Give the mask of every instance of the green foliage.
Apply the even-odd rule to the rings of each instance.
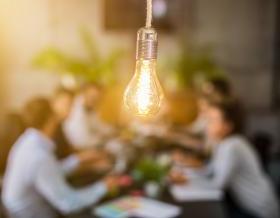
[[[169,170],[169,166],[164,166],[160,165],[157,161],[152,159],[153,158],[146,158],[138,162],[135,168],[134,174],[136,174],[139,180],[146,181],[150,181],[161,182],[162,180],[167,174]]]
[[[119,61],[124,52],[119,49],[114,49],[108,56],[104,57],[100,54],[100,52],[91,36],[89,32],[85,30],[81,30],[80,35],[82,42],[87,54],[87,58],[83,59],[66,53],[54,47],[48,47],[39,52],[33,59],[32,64],[35,68],[45,70],[63,75],[64,74],[72,75],[76,78],[82,81],[87,82],[96,82],[101,83],[106,85],[114,83],[117,79],[116,68]]]
[[[190,87],[200,80],[206,80],[210,78],[217,77],[225,77],[224,73],[221,69],[215,62],[210,49],[203,49],[195,52],[192,50],[185,47],[175,59],[170,58],[172,62],[168,62],[169,66],[167,67],[168,71],[173,73],[178,86],[181,87]]]

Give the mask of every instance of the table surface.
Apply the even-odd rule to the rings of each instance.
[[[224,207],[224,203],[221,201],[206,201],[188,202],[180,203],[176,202],[167,190],[159,200],[158,198],[158,200],[163,202],[172,204],[181,207],[182,211],[182,214],[177,218],[189,218],[187,217],[194,218],[227,218],[226,212]],[[72,216],[68,218],[96,218],[90,211],[86,211],[82,214],[77,215],[79,216]],[[88,177],[82,177],[83,179],[87,178],[86,184],[90,181],[90,176]],[[101,202],[101,204],[105,203],[110,200],[106,200]],[[118,198],[122,196],[120,196],[115,197]],[[81,177],[79,180],[81,181]],[[77,186],[80,187],[80,185]],[[114,199],[109,199],[112,200]]]
[[[175,202],[171,195],[166,192],[163,195],[159,200],[160,201],[172,204],[178,206],[182,209],[182,213],[181,214],[178,218],[227,218],[226,212],[222,201],[207,201],[187,202],[181,203]],[[90,175],[78,175],[78,180],[76,184],[75,179],[71,182],[72,184],[73,185],[77,187],[81,187],[93,181],[92,177],[91,179],[92,173],[90,177]],[[99,218],[95,216],[94,216],[92,212],[93,208],[90,210],[84,211],[83,213],[72,216],[69,216],[69,218]],[[107,200],[100,202],[100,204],[106,203]],[[119,195],[117,198],[120,197]]]
[[[183,211],[179,218],[189,218],[187,217],[194,218],[227,218],[223,205],[223,203],[218,201],[207,201],[205,202],[190,202],[182,204],[181,205]]]
[[[188,202],[180,204],[176,204],[182,208],[182,214],[176,218],[227,218],[225,210],[224,211],[223,203],[219,201],[207,201],[203,202]],[[93,215],[90,210],[88,210],[81,214],[70,216],[67,218],[100,218]],[[136,218],[140,218],[142,217],[138,217]]]

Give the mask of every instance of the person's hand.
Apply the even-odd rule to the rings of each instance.
[[[118,180],[119,186],[124,187],[128,187],[132,185],[133,183],[133,178],[131,176],[127,175],[123,175],[121,176],[120,176]]]
[[[184,165],[188,167],[197,168],[202,168],[204,164],[202,160],[194,156],[189,156],[191,155],[187,156],[186,156],[184,160]]]
[[[177,164],[183,165],[185,159],[185,155],[184,152],[183,152],[180,150],[175,150],[172,154],[172,161],[176,163]]]
[[[204,143],[202,140],[195,136],[189,135],[184,134],[179,132],[169,132],[165,134],[164,135],[165,140],[166,140],[177,143],[184,146],[185,147],[195,150],[199,150],[201,145]]]
[[[95,149],[91,149],[91,150],[80,151],[77,155],[78,158],[81,164],[83,164],[94,161],[99,160],[105,157],[107,155],[103,152]]]
[[[106,183],[107,188],[109,191],[117,189],[119,186],[119,180],[118,176],[108,176],[104,179],[105,185]]]
[[[183,185],[187,183],[188,181],[186,176],[185,176],[181,173],[177,171],[171,171],[169,175],[169,180],[170,182],[175,184],[178,185]]]
[[[112,168],[113,164],[108,158],[104,158],[104,159],[97,160],[97,161],[93,163],[93,169],[100,172],[108,171]]]
[[[84,164],[89,162],[92,161],[97,158],[97,154],[95,152],[88,150],[84,151],[82,151],[77,154],[77,156],[81,164]]]
[[[177,150],[172,153],[172,160],[177,164],[182,165],[188,167],[199,168],[203,167],[203,161],[200,159],[192,155],[187,155],[182,152],[183,151]]]
[[[164,138],[167,140],[173,141],[177,141],[181,136],[180,134],[175,132],[171,130],[170,131],[166,131],[164,134]]]

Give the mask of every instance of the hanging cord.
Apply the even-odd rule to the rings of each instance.
[[[146,23],[146,28],[150,28],[152,24],[152,0],[147,0],[147,8]]]

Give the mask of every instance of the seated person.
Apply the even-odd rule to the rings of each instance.
[[[209,100],[221,101],[228,98],[233,96],[231,86],[228,80],[223,78],[215,77],[214,78],[207,80],[199,87],[197,91],[198,99],[198,105],[199,113],[197,118],[190,126],[186,128],[186,130],[199,135],[204,135],[207,125],[206,115],[208,107],[209,107]]]
[[[96,84],[90,83],[84,86],[81,94],[77,96],[74,100],[74,104],[69,117],[65,120],[64,125],[64,130],[69,142],[77,148],[84,148],[95,147],[103,144],[104,140],[107,136],[110,136],[114,129],[109,125],[103,122],[97,112],[98,107],[100,102],[101,91],[101,87]]]
[[[204,189],[219,189],[228,191],[234,201],[238,206],[242,214],[251,215],[246,217],[271,218],[279,218],[279,213],[278,202],[271,184],[261,167],[255,152],[252,147],[245,138],[240,135],[243,124],[243,116],[239,104],[234,100],[228,100],[227,102],[219,103],[212,103],[207,113],[208,114],[207,137],[216,142],[215,145],[211,162],[208,169],[209,176],[201,176],[201,178],[187,178],[183,179],[184,175],[178,175],[178,173],[172,173],[172,179],[181,183],[188,181],[191,185]]]
[[[20,115],[19,115],[15,113],[10,113],[6,115],[5,115],[4,119],[1,121],[0,126],[0,143],[1,141],[0,148],[1,148],[0,153],[0,177],[4,174],[8,157],[8,155],[12,146],[23,132],[25,128],[25,125]]]
[[[62,159],[66,157],[76,151],[74,148],[74,146],[70,144],[64,133],[62,125],[65,120],[69,115],[72,107],[74,97],[74,93],[70,90],[65,89],[63,88],[59,88],[59,90],[58,88],[53,96],[52,95],[51,102],[52,108],[60,122],[58,127],[56,128],[56,132],[53,137],[55,142],[57,146],[56,151],[56,155],[58,159]]]
[[[201,155],[206,157],[210,156],[211,152],[211,142],[205,137],[205,133],[207,126],[207,113],[210,101],[215,101],[219,102],[232,97],[233,93],[232,92],[230,83],[226,79],[217,77],[218,78],[213,78],[206,81],[201,85],[197,91],[198,101],[197,99],[198,107],[198,115],[195,121],[188,126],[184,128],[180,131],[175,132],[173,131],[166,133],[166,138],[170,140],[178,143],[189,149],[196,151]]]
[[[89,149],[78,149],[73,146],[69,141],[65,135],[65,133],[63,130],[63,123],[69,115],[73,105],[74,96],[74,92],[70,90],[61,87],[61,88],[57,89],[55,93],[51,99],[52,108],[55,113],[58,120],[59,120],[59,124],[54,134],[53,139],[56,145],[56,157],[59,159],[63,159],[70,155],[75,153],[79,155],[82,159],[89,159],[89,161],[80,166],[78,170],[80,174],[83,171],[88,173],[93,170],[96,171],[104,171],[108,170],[111,166],[111,162],[108,155],[104,150],[91,148]],[[92,163],[94,160],[94,166]]]
[[[115,186],[116,182],[116,178],[106,178],[101,181],[79,190],[75,190],[68,185],[65,178],[66,174],[75,168],[80,161],[78,156],[72,156],[62,161],[58,161],[55,156],[55,151],[56,145],[53,140],[53,137],[59,122],[47,100],[43,98],[37,98],[27,104],[24,111],[24,120],[29,128],[23,133],[14,145],[9,156],[7,169],[4,177],[2,199],[10,217],[23,218],[39,217],[42,218],[51,218],[56,217],[53,207],[63,214],[67,214],[75,212],[94,204],[102,198],[109,189]]]

